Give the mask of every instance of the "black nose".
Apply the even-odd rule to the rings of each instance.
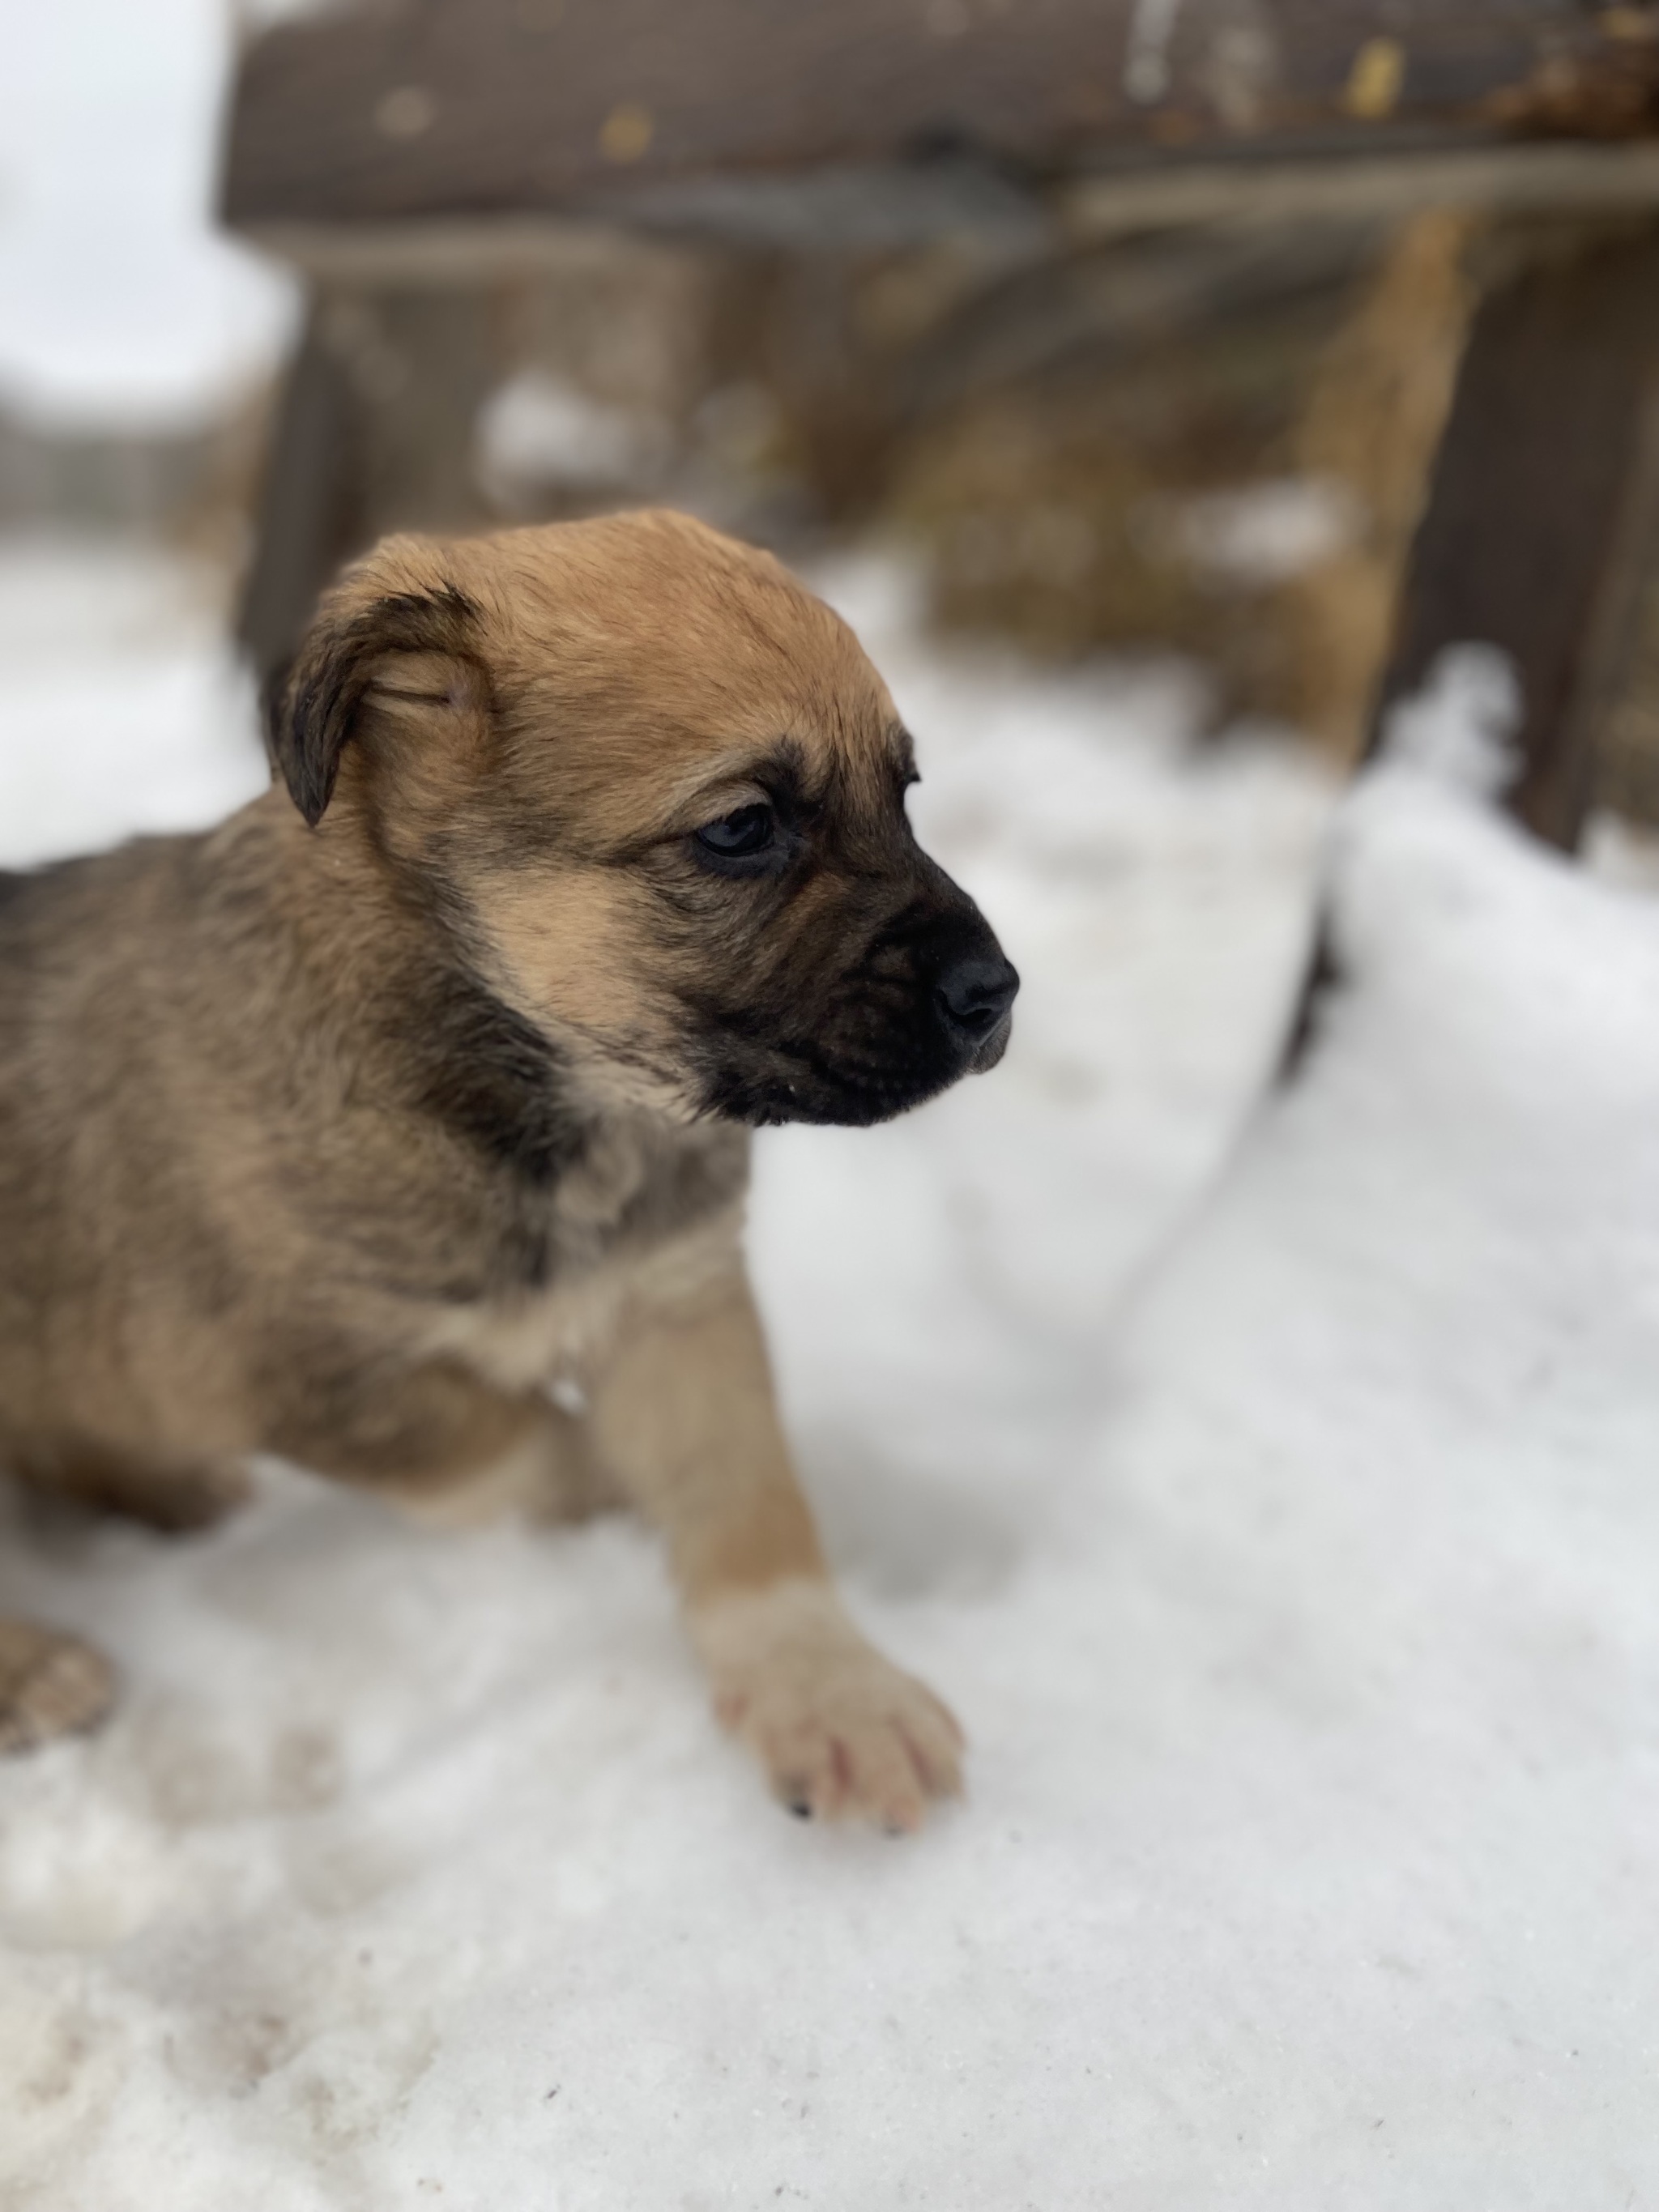
[[[945,970],[936,987],[938,998],[950,1025],[975,1042],[988,1036],[1006,1015],[1020,985],[1014,967],[999,954],[977,954],[957,959]]]

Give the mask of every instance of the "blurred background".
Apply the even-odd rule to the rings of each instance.
[[[335,563],[391,527],[469,529],[658,499],[687,506],[799,559],[857,542],[901,552],[934,629],[1002,641],[1051,666],[1105,653],[1185,657],[1202,684],[1204,732],[1271,722],[1345,769],[1365,745],[1408,560],[1477,308],[1522,272],[1626,244],[1630,291],[1653,201],[1659,20],[1646,8],[1412,8],[1132,0],[1104,8],[957,0],[784,13],[752,0],[712,0],[695,15],[652,0],[368,0],[355,9],[215,0],[80,1],[16,19],[0,107],[0,532],[96,550],[104,592],[186,592],[268,670]],[[1640,826],[1659,816],[1659,599],[1650,520],[1622,513],[1620,605],[1597,640],[1595,732],[1566,843],[1597,809]],[[36,630],[47,578],[32,554],[9,623]],[[1513,535],[1495,504],[1486,538]]]

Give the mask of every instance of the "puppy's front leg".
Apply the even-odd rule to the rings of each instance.
[[[961,1731],[933,1692],[885,1660],[854,1626],[830,1582],[807,1505],[795,1480],[776,1413],[763,1339],[740,1261],[716,1283],[676,1304],[641,1306],[624,1328],[592,1392],[595,1442],[611,1468],[665,1534],[692,1640],[710,1678],[717,1715],[760,1759],[776,1796],[799,1814],[864,1816],[895,1831],[918,1827],[929,1801],[958,1790]]]

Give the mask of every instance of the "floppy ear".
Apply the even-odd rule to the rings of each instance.
[[[356,570],[325,596],[295,658],[271,679],[265,694],[265,734],[270,760],[309,825],[317,826],[332,796],[342,754],[370,693],[382,688],[389,655],[435,656],[478,668],[478,607],[453,582],[365,599],[371,578]]]

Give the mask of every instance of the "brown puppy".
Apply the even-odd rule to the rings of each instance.
[[[261,1450],[442,1510],[513,1499],[574,1515],[620,1494],[661,1528],[721,1719],[750,1745],[786,1803],[909,1828],[958,1781],[958,1730],[939,1702],[867,1644],[838,1604],[787,1458],[739,1247],[750,1126],[791,1120],[872,1123],[1001,1056],[1017,980],[971,902],[915,846],[903,813],[911,748],[884,687],[846,627],[773,561],[677,515],[655,513],[450,543],[392,538],[333,587],[270,713],[277,787],[208,835],[153,840],[0,882],[0,1458],[24,1478],[174,1526],[207,1520],[241,1492],[243,1460]],[[0,1741],[15,1747],[96,1719],[109,1700],[109,1669],[73,1638],[0,1624]]]

